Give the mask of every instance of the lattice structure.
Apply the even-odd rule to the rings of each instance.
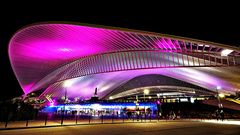
[[[67,79],[96,74],[110,72],[144,69],[192,67],[218,67],[239,66],[240,62],[239,61],[240,53],[239,48],[208,42],[184,38],[172,36],[153,33],[124,29],[84,26],[69,24],[50,24],[40,24],[29,26],[17,32],[12,38],[9,45],[9,54],[11,63],[16,76],[25,93],[27,93],[47,87],[57,82],[60,82]],[[222,53],[225,51],[229,51],[227,55]]]

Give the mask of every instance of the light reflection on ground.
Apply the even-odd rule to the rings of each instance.
[[[236,125],[240,125],[240,120],[222,120],[224,121],[220,120],[196,120],[198,121],[210,123],[223,124],[227,124]],[[194,120],[193,119],[193,121],[194,121]]]

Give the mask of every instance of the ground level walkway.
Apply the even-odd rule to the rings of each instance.
[[[86,125],[68,126],[51,127],[35,128],[22,129],[6,130],[0,130],[0,135],[33,135],[31,134],[38,135],[67,135],[67,134],[76,135],[80,134],[101,135],[139,135],[143,134],[146,135],[159,134],[176,135],[180,134],[189,135],[199,135],[210,134],[239,135],[240,133],[240,121],[228,121],[204,120],[205,121],[197,120],[178,120],[176,121],[172,120],[170,121],[163,121],[148,123],[131,123],[99,124]]]

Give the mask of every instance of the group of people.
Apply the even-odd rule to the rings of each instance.
[[[143,111],[145,110],[141,110],[138,108],[137,107],[135,111],[128,110],[127,112],[125,109],[125,113],[127,114],[128,119],[130,119],[135,116],[136,116],[137,120],[138,120],[143,117],[150,117],[152,113],[152,110],[149,108],[146,109],[146,112]]]
[[[224,119],[224,113],[222,109],[220,110],[217,109],[215,113],[215,115],[218,121],[219,119],[223,121]]]

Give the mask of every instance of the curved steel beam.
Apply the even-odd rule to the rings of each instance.
[[[189,54],[174,52],[167,52],[142,50],[140,51],[131,51],[115,52],[96,55],[88,56],[77,60],[67,64],[61,67],[50,73],[38,82],[32,87],[30,91],[33,91],[37,89],[40,89],[54,83],[70,79],[88,75],[111,72],[131,70],[149,69],[158,68],[169,68],[192,67],[209,67],[234,66],[236,65],[232,62],[227,63],[226,57],[223,59],[216,58],[214,59],[204,59],[204,56],[209,54],[207,53],[198,53],[192,54],[194,53]]]
[[[115,99],[125,97],[137,95],[143,95],[143,90],[145,89],[149,89],[150,93],[149,96],[152,92],[156,92],[161,93],[163,91],[178,92],[182,93],[186,93],[194,95],[197,95],[197,93],[202,92],[203,92],[207,95],[214,95],[215,93],[216,92],[209,91],[198,89],[185,87],[177,86],[148,86],[146,87],[142,87],[129,90],[112,95],[107,95],[109,96],[104,97],[105,99],[109,99],[110,96],[111,96],[111,99]]]
[[[142,69],[147,68],[189,67],[210,66],[225,66],[240,65],[240,52],[239,48],[215,43],[198,40],[148,32],[125,29],[106,27],[95,27],[87,25],[80,25],[61,23],[43,23],[41,24],[35,24],[24,28],[18,31],[12,38],[9,44],[9,57],[14,72],[19,82],[25,93],[28,93],[41,88],[53,83],[66,79],[93,74],[117,71]],[[222,56],[222,52],[227,49],[231,51],[227,56]],[[153,59],[161,59],[157,61]]]

